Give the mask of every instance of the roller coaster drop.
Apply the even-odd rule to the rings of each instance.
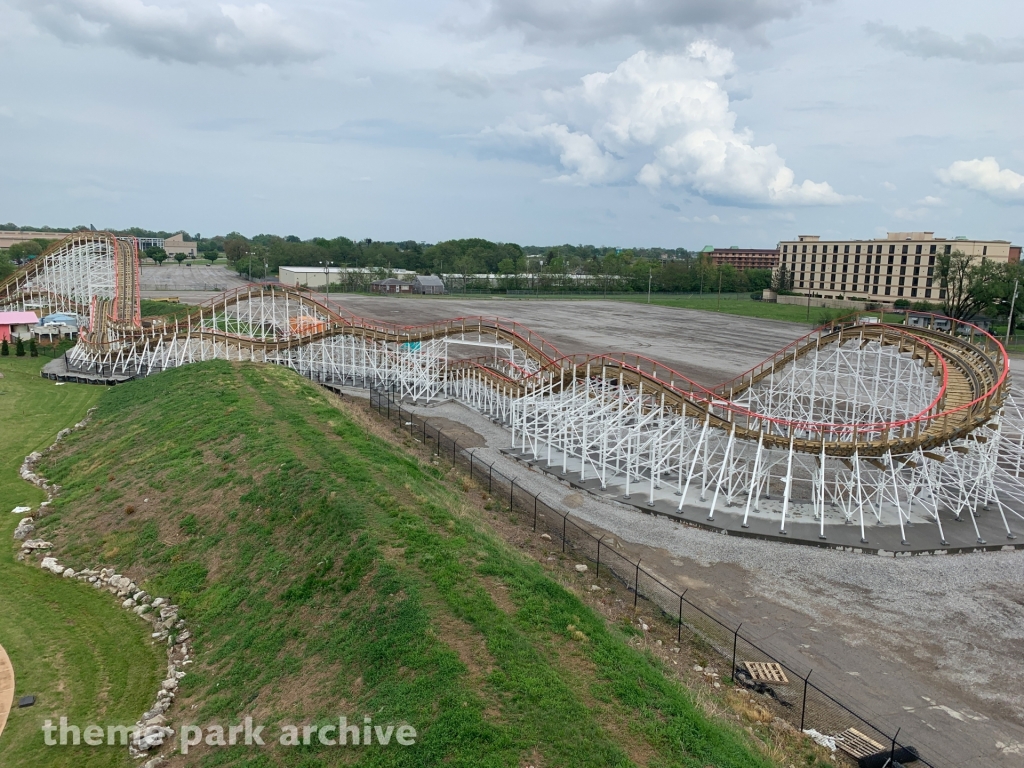
[[[105,233],[84,232],[65,239],[0,284],[0,308],[79,312],[90,320],[67,359],[69,372],[127,377],[140,376],[189,363],[214,359],[282,364],[315,381],[392,389],[400,398],[421,402],[450,397],[509,426],[514,450],[594,490],[617,492],[694,518],[694,511],[711,526],[767,529],[828,545],[857,531],[862,546],[877,527],[899,532],[896,547],[926,546],[947,547],[947,527],[971,522],[974,541],[984,546],[983,530],[1014,539],[1024,513],[1024,398],[1011,387],[1005,350],[990,334],[964,323],[952,323],[952,331],[884,324],[857,316],[817,329],[730,382],[708,389],[653,360],[630,354],[566,355],[524,326],[498,318],[463,318],[420,326],[401,326],[364,319],[314,299],[310,293],[274,285],[251,285],[217,296],[184,319],[140,320],[137,244]]]

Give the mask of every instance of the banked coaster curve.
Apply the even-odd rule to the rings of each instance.
[[[135,241],[102,233],[76,233],[0,283],[0,307],[87,312],[89,320],[66,359],[69,372],[110,377],[141,376],[193,362],[216,359],[285,365],[320,383],[388,388],[398,397],[419,403],[450,397],[509,426],[513,452],[585,488],[718,529],[838,546],[915,551],[986,546],[995,537],[1013,539],[1024,518],[1024,416],[1021,395],[1012,388],[1005,349],[990,334],[966,323],[953,323],[954,332],[881,323],[869,315],[855,315],[815,330],[730,382],[708,389],[655,360],[632,354],[567,355],[523,325],[495,317],[467,317],[413,327],[363,319],[300,290],[274,285],[249,285],[218,295],[185,318],[140,319],[138,253]]]

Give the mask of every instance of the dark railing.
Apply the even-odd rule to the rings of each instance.
[[[371,388],[371,406],[383,417],[392,421],[431,448],[436,455],[484,486],[495,503],[536,532],[546,533],[561,550],[594,563],[599,576],[602,570],[613,575],[633,593],[635,602],[645,600],[677,627],[677,639],[681,641],[684,631],[699,638],[730,665],[732,682],[768,695],[780,705],[777,714],[802,731],[813,729],[822,734],[837,737],[853,728],[884,747],[878,754],[893,761],[909,761],[911,755],[930,768],[946,768],[945,764],[919,754],[918,749],[900,742],[896,735],[841,702],[841,694],[824,690],[829,686],[811,681],[813,669],[802,673],[796,667],[762,648],[741,633],[741,626],[733,626],[682,593],[677,592],[643,567],[638,559],[634,562],[587,529],[583,523],[549,506],[541,497],[526,490],[495,467],[495,462],[486,462],[419,416],[402,407],[391,392]],[[756,682],[752,679],[744,666],[750,662],[778,663],[790,681],[786,684]]]

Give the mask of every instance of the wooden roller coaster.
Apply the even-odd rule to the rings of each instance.
[[[89,318],[67,360],[70,371],[134,377],[209,358],[284,364],[317,381],[387,388],[412,401],[451,396],[510,425],[516,448],[606,486],[646,484],[652,505],[661,488],[675,485],[680,511],[686,503],[705,504],[710,491],[709,519],[713,520],[720,495],[726,509],[745,504],[744,527],[771,496],[782,497],[782,531],[790,502],[810,503],[824,539],[826,517],[848,524],[870,516],[879,524],[910,523],[915,502],[940,526],[943,508],[956,516],[995,503],[1006,523],[1006,514],[1019,515],[1022,431],[1006,413],[1019,413],[1012,395],[1005,350],[989,333],[963,322],[948,322],[950,330],[879,323],[873,315],[854,315],[813,331],[732,380],[711,389],[652,359],[630,354],[568,355],[522,324],[496,317],[466,317],[411,327],[365,319],[319,300],[307,291],[275,285],[250,285],[216,296],[185,317],[141,320],[139,310],[139,266],[135,241],[93,232],[72,235],[0,283],[0,306],[76,312]],[[686,499],[691,487],[700,485],[699,500]]]

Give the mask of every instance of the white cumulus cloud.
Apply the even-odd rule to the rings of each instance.
[[[493,132],[506,137],[539,142],[557,152],[565,173],[558,178],[580,184],[638,182],[652,189],[664,186],[682,187],[708,199],[739,205],[833,205],[851,199],[838,194],[827,182],[798,181],[773,144],[756,145],[751,131],[736,128],[736,114],[729,109],[729,96],[722,82],[734,69],[732,52],[707,41],[692,43],[684,55],[655,55],[641,50],[610,72],[598,72],[583,77],[579,86],[548,94],[549,105],[562,119],[535,118],[524,127],[522,121],[504,124]]]
[[[985,158],[954,162],[948,168],[938,171],[939,178],[946,184],[982,192],[998,199],[1024,201],[1024,176],[1009,169],[1001,167],[994,157],[989,156]]]
[[[70,44],[108,46],[128,51],[141,57],[188,63],[203,63],[224,66],[255,64],[277,65],[314,59],[324,52],[267,3],[249,5],[219,4],[146,3],[142,0],[15,0],[15,4],[23,10],[37,27]]]

